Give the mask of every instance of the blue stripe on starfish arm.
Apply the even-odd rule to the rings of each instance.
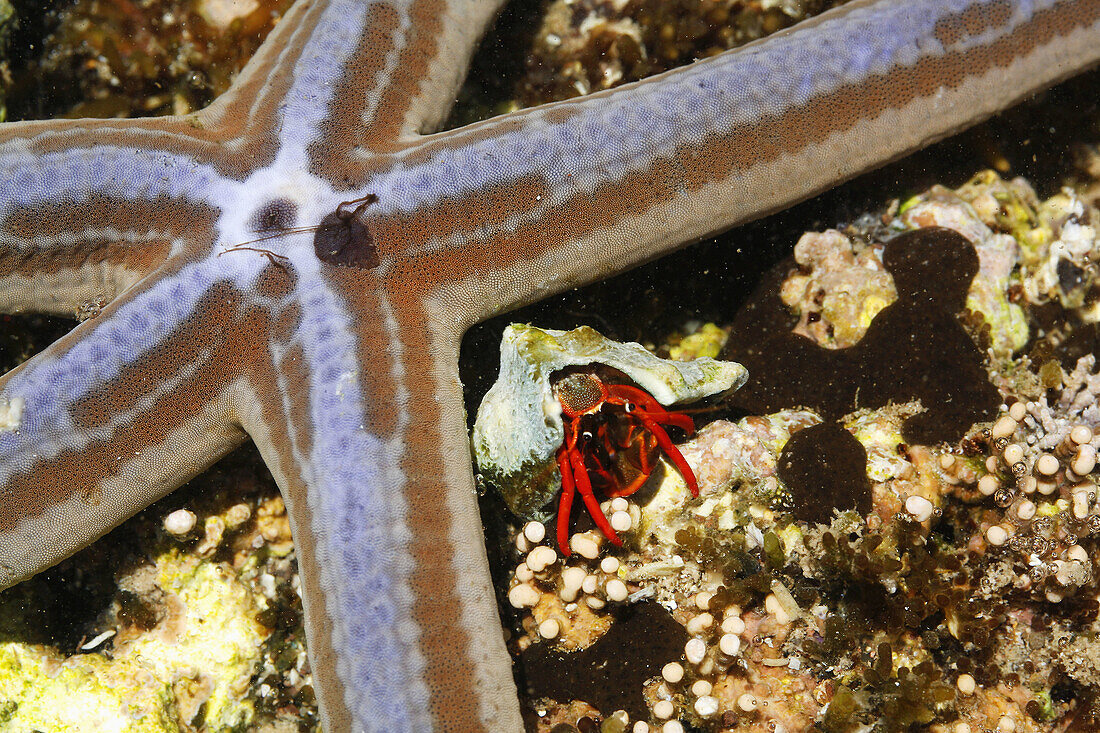
[[[951,132],[1096,61],[1100,51],[1100,0],[860,0],[763,42],[625,88],[420,137],[445,115],[474,44],[500,2],[483,0],[299,0],[225,95],[199,114],[159,120],[30,122],[0,127],[0,306],[10,310],[74,308],[89,297],[115,298],[99,315],[0,381],[0,405],[9,420],[0,431],[0,557],[11,583],[43,569],[173,488],[249,435],[255,441],[286,497],[297,547],[315,687],[326,731],[513,731],[522,725],[490,581],[473,485],[457,363],[459,337],[477,319],[634,265],[709,233],[776,209]]]
[[[1095,38],[1100,21],[1100,2],[984,3],[933,3],[918,10],[910,3],[855,2],[774,37],[665,75],[600,94],[503,116],[435,137],[400,153],[398,166],[377,176],[380,240],[400,238],[407,252],[399,279],[423,270],[418,249],[484,251],[480,272],[510,273],[489,281],[480,302],[493,303],[497,280],[516,284],[516,294],[496,298],[512,305],[538,272],[573,283],[594,279],[645,260],[670,237],[687,242],[801,200],[882,161],[918,148],[993,112],[1009,93],[1016,100],[1100,58]],[[949,29],[970,23],[974,33],[951,33]],[[970,6],[990,10],[984,16]]]
[[[104,145],[39,155],[28,152],[27,141],[16,137],[0,145],[0,307],[6,312],[30,311],[71,314],[87,302],[111,300],[169,258],[214,239],[216,196],[211,192],[219,178],[212,169],[193,166],[190,161],[161,152],[127,149]]]

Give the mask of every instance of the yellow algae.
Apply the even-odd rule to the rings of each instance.
[[[140,664],[173,686],[182,719],[193,721],[193,716],[200,715],[205,730],[227,730],[246,725],[255,714],[251,702],[244,699],[254,670],[261,657],[261,645],[266,635],[255,617],[259,610],[256,599],[227,565],[202,561],[173,549],[157,557],[158,587],[178,599],[178,616],[158,624],[159,633],[148,633],[122,645],[117,651],[120,656]]]
[[[728,338],[728,332],[715,324],[708,322],[695,332],[684,337],[679,344],[669,347],[670,358],[676,361],[688,361],[700,357],[717,358]]]
[[[149,597],[158,610],[157,624],[147,631],[125,626],[114,629],[113,645],[100,651],[67,657],[52,647],[13,642],[0,645],[0,731],[18,733],[41,731],[60,733],[156,733],[200,729],[208,732],[245,730],[253,722],[254,708],[249,696],[252,677],[259,665],[267,630],[256,621],[264,600],[251,592],[230,566],[189,556],[174,548],[157,556],[154,565],[132,572],[136,592]]]
[[[48,647],[16,643],[0,643],[0,729],[12,733],[29,733],[33,731],[49,731],[53,733],[174,733],[180,730],[171,686],[133,658],[109,659],[101,654],[89,654],[64,658]]]

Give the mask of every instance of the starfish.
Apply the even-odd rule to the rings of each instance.
[[[486,317],[635,265],[721,229],[777,209],[960,128],[1100,59],[1100,0],[860,0],[760,43],[610,92],[505,115],[444,133],[430,133],[445,117],[475,45],[502,0],[298,0],[226,93],[198,114],[148,120],[70,120],[0,126],[0,310],[71,314],[87,302],[106,302],[99,314],[0,380],[0,588],[18,582],[68,556],[251,437],[284,493],[298,552],[310,658],[325,731],[519,731],[523,726],[490,580],[472,478],[457,361],[459,339],[468,326]]]

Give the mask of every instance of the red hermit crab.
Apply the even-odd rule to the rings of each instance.
[[[639,388],[623,384],[609,384],[589,370],[565,373],[553,384],[553,393],[561,404],[565,435],[564,443],[556,452],[556,460],[561,474],[562,486],[557,515],[557,542],[564,556],[571,555],[568,545],[569,521],[574,495],[577,489],[595,524],[614,545],[621,546],[622,542],[606,518],[593,492],[593,483],[611,498],[631,495],[639,489],[656,467],[656,456],[658,447],[679,470],[692,494],[698,496],[698,486],[694,473],[680,452],[672,443],[663,425],[677,426],[689,435],[694,434],[694,423],[687,414],[668,411],[651,396]]]

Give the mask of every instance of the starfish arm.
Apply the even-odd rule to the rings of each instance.
[[[283,164],[307,169],[340,191],[361,185],[368,174],[371,155],[400,148],[419,132],[435,128],[450,110],[476,43],[505,0],[320,0],[295,4],[293,16],[280,24],[288,37],[280,43],[264,45],[272,50],[255,58],[228,96],[209,110],[208,117],[224,120],[245,116],[240,98],[255,99],[254,106],[264,107],[267,96],[280,101],[277,113],[259,115],[260,119],[274,118]]]
[[[139,287],[119,298],[102,312],[0,380],[0,588],[34,574],[83,547],[203,469],[244,440],[245,435],[233,420],[229,401],[236,343],[242,320],[231,300],[231,287],[217,284],[218,273],[210,264],[186,265],[151,289]]]
[[[474,319],[622,269],[734,224],[780,208],[982,118],[1100,58],[1100,1],[989,2],[871,0],[850,4],[760,42],[630,86],[568,102],[526,110],[434,136],[397,155],[389,171],[375,177],[372,190],[378,195],[376,239],[400,241],[408,262],[421,271],[437,267],[422,256],[431,252],[441,271],[478,289],[489,309],[473,315]],[[462,248],[464,266],[451,267],[451,251]]]
[[[398,306],[345,271],[329,279],[299,274],[300,313],[270,346],[271,361],[261,366],[271,381],[241,401],[254,407],[242,420],[280,484],[292,518],[302,582],[310,658],[326,731],[519,731],[522,727],[489,575],[470,462],[457,369],[458,341],[452,328],[437,329],[446,319],[428,317],[424,309]]]
[[[48,153],[34,153],[36,138],[10,138],[0,146],[0,312],[33,311],[71,315],[84,304],[109,302],[171,257],[213,242],[217,208],[210,202],[218,185],[215,171],[184,157],[165,153],[103,145]]]

